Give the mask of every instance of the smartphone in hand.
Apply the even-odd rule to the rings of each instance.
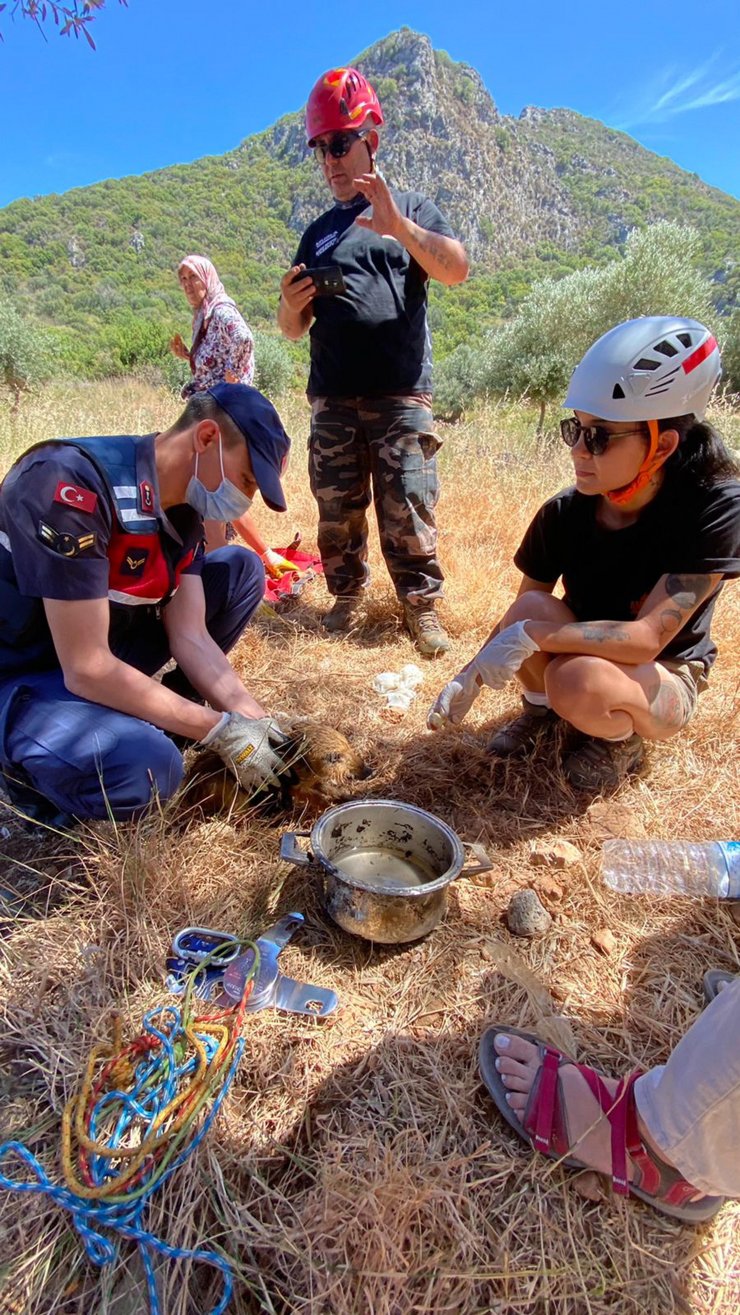
[[[323,267],[306,268],[296,275],[294,281],[311,278],[315,287],[317,296],[337,295],[345,291],[346,287],[341,269],[333,264]]]

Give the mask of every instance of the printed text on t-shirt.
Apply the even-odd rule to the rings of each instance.
[[[316,243],[315,252],[317,258],[333,247],[337,242],[340,234],[336,231],[331,232],[323,237]]]

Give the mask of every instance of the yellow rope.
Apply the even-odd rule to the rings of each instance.
[[[84,1119],[91,1095],[97,1066],[102,1059],[110,1060],[115,1053],[120,1056],[110,1074],[111,1079],[116,1083],[118,1073],[127,1069],[133,1078],[134,1066],[122,1052],[122,1030],[120,1018],[113,1019],[113,1036],[110,1044],[99,1043],[91,1051],[81,1085],[65,1104],[62,1120],[62,1162],[65,1181],[70,1190],[87,1200],[100,1200],[119,1195],[137,1174],[146,1159],[160,1149],[163,1141],[176,1138],[199,1101],[216,1084],[226,1061],[234,1025],[204,1020],[196,1023],[199,1031],[217,1040],[217,1049],[209,1064],[207,1053],[190,1016],[182,1028],[197,1057],[196,1069],[187,1085],[183,1086],[153,1121],[148,1134],[137,1147],[111,1147],[87,1134]],[[90,1186],[81,1181],[75,1167],[75,1143],[87,1152],[114,1161],[127,1162],[115,1178],[97,1186]]]

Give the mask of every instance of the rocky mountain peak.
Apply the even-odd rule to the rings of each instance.
[[[444,51],[435,51],[428,37],[404,28],[383,39],[351,61],[373,83],[383,107],[385,120],[378,160],[390,183],[402,190],[419,190],[430,196],[442,208],[476,260],[487,257],[493,247],[509,256],[534,241],[552,241],[568,246],[574,241],[576,227],[568,197],[551,167],[543,179],[546,161],[517,138],[516,123],[501,116],[478,71],[454,60]],[[290,223],[297,233],[332,202],[318,170],[302,168],[308,158],[301,112],[285,117],[259,138],[269,153],[296,170],[296,186]],[[546,205],[541,196],[547,190]]]
[[[453,61],[445,51],[435,51],[428,36],[404,28],[376,44],[358,58],[358,65],[375,87],[381,100],[390,106],[390,128],[431,132],[436,136],[449,138],[456,129],[458,115],[449,113],[458,103],[465,107],[471,119],[490,124],[499,118],[494,102],[479,73],[469,65]]]
[[[740,202],[650,152],[629,136],[569,110],[526,107],[517,118],[500,114],[478,71],[433,48],[427,36],[402,28],[347,61],[360,67],[378,90],[386,120],[378,160],[392,187],[421,191],[436,201],[468,248],[475,274],[469,285],[451,294],[445,305],[475,304],[483,323],[491,321],[537,277],[579,267],[621,245],[631,229],[677,216],[700,233],[706,271],[714,271],[728,307],[740,296],[737,274]],[[64,194],[18,201],[0,212],[0,254],[6,293],[48,322],[105,334],[111,314],[130,306],[142,317],[182,314],[182,297],[173,272],[185,251],[199,249],[212,256],[240,305],[255,323],[273,322],[276,288],[306,225],[332,204],[325,181],[305,142],[304,111],[292,112],[230,152],[136,177],[108,181]],[[488,302],[478,298],[476,276],[485,274],[494,290]],[[461,321],[456,333],[475,334],[479,323]],[[307,78],[306,95],[319,70]]]

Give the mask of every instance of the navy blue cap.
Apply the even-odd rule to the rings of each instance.
[[[287,511],[287,506],[280,478],[285,465],[291,442],[272,403],[256,388],[242,384],[220,383],[207,390],[217,404],[226,412],[245,438],[255,479],[263,499],[270,508],[276,511]]]

